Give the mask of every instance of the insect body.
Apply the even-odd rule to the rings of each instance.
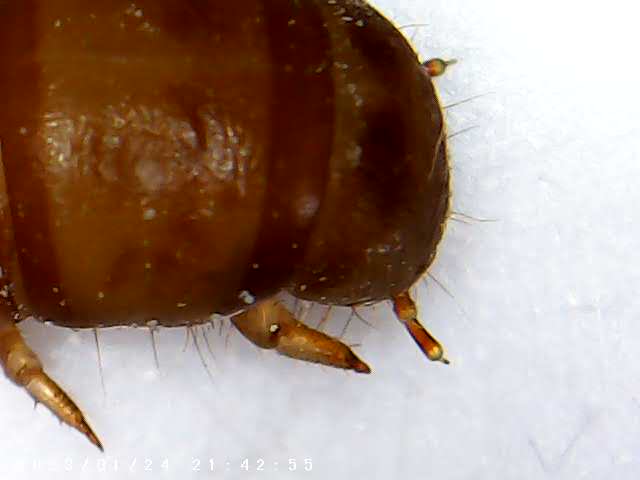
[[[31,0],[0,2],[0,58],[5,69],[0,79],[5,105],[0,114],[0,361],[9,377],[100,446],[79,409],[46,374],[14,325],[29,315],[74,328],[143,324],[153,320],[164,326],[190,325],[207,319],[211,313],[234,314],[232,322],[251,342],[293,357],[363,372],[370,368],[340,341],[303,325],[272,298],[281,291],[324,304],[349,305],[392,299],[399,318],[431,360],[443,359],[441,346],[417,323],[415,307],[407,291],[432,263],[449,207],[449,180],[442,113],[429,75],[445,69],[424,68],[397,29],[363,1],[238,0],[231,2],[185,0],[85,2],[78,0]]]

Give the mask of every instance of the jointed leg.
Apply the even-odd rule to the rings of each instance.
[[[17,384],[24,387],[36,401],[44,404],[61,420],[80,431],[95,445],[101,450],[103,449],[101,443],[84,418],[80,410],[67,394],[44,372],[42,365],[35,353],[29,348],[12,319],[11,310],[7,304],[0,304],[0,363],[4,369],[7,376]]]
[[[393,300],[394,311],[397,317],[405,326],[414,340],[429,359],[433,361],[439,361],[448,364],[449,362],[444,356],[444,351],[441,345],[417,320],[417,308],[407,291],[394,297]]]
[[[444,74],[448,66],[456,64],[457,60],[453,59],[449,60],[445,60],[438,58],[433,58],[426,61],[422,64],[428,74],[432,77],[440,76]]]
[[[356,356],[350,348],[338,340],[311,328],[298,321],[286,308],[274,300],[266,300],[243,312],[232,317],[232,322],[244,336],[258,346],[267,349],[275,349],[280,353],[290,357],[340,368],[354,370],[360,373],[370,373],[370,368]]]

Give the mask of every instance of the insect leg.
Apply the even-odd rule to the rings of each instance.
[[[12,381],[26,389],[36,401],[45,405],[61,420],[80,431],[95,445],[101,450],[104,450],[101,443],[85,419],[81,411],[73,401],[43,370],[43,366],[34,352],[29,348],[13,320],[10,307],[5,304],[0,304],[0,362],[6,374]]]
[[[433,58],[424,62],[422,65],[427,73],[432,77],[439,76],[443,75],[447,69],[448,66],[453,65],[457,63],[457,59],[445,60],[438,58]]]
[[[274,300],[267,300],[231,318],[232,323],[244,336],[259,347],[267,349],[276,349],[279,353],[294,358],[344,369],[349,369],[361,373],[370,373],[370,368],[354,354],[352,350],[337,339],[309,327],[299,321],[283,306]]]
[[[439,361],[448,365],[449,361],[444,356],[444,350],[440,343],[422,326],[417,319],[417,308],[407,291],[396,296],[392,299],[394,311],[398,319],[403,323],[414,340],[429,359],[433,361]]]

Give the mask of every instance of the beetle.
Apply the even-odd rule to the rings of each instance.
[[[391,299],[396,315],[429,359],[446,362],[440,345],[418,321],[416,307],[408,292],[433,261],[449,212],[450,189],[443,115],[431,77],[442,74],[448,63],[438,58],[422,63],[400,32],[370,5],[358,0],[237,0],[233,2],[190,0],[84,2],[80,0],[0,1],[0,59],[5,69],[0,79],[5,105],[0,114],[0,359],[7,376],[101,449],[102,444],[70,397],[46,373],[15,325],[28,316],[76,329],[155,323],[169,327],[205,322],[212,313],[231,315],[232,324],[251,342],[291,357],[365,373],[371,370],[351,349],[338,340],[303,324],[274,298],[282,290],[304,300],[345,307]]]

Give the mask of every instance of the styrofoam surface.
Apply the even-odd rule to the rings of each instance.
[[[640,470],[640,364],[638,360],[640,299],[637,210],[640,203],[640,128],[638,123],[637,8],[628,2],[459,0],[379,0],[376,4],[400,25],[427,24],[403,29],[423,57],[460,58],[460,63],[437,83],[445,105],[480,94],[487,95],[446,110],[450,133],[476,127],[451,139],[456,211],[494,222],[451,222],[432,273],[453,295],[453,299],[432,281],[418,289],[421,318],[446,346],[451,366],[428,364],[386,306],[362,312],[375,329],[354,320],[345,336],[375,371],[365,376],[294,362],[254,348],[224,323],[222,330],[197,331],[198,344],[211,372],[208,376],[191,338],[185,351],[185,329],[160,330],[157,335],[160,369],[156,369],[148,330],[131,329],[100,331],[104,391],[99,372],[93,335],[27,322],[20,327],[51,373],[80,404],[107,447],[103,456],[77,433],[57,422],[42,406],[34,410],[28,395],[0,377],[0,478],[171,478],[442,479],[637,478]],[[345,312],[334,312],[327,329],[337,334],[344,326]],[[202,333],[208,337],[215,359],[210,353]]]

